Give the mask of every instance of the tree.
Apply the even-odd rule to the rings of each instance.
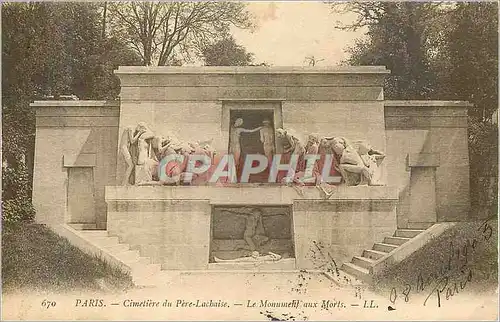
[[[472,208],[484,211],[486,216],[497,212],[498,192],[498,126],[491,123],[492,116],[498,108],[498,3],[484,3],[458,3],[449,17],[447,27],[443,32],[443,48],[438,52],[435,67],[440,77],[440,94],[447,99],[458,100],[466,100],[474,104],[474,108],[469,108],[469,136],[471,193]]]
[[[229,36],[216,42],[206,47],[202,51],[202,53],[206,66],[244,66],[251,65],[253,61],[253,53],[248,53],[244,47],[237,44],[233,36]]]
[[[352,47],[348,49],[351,55],[345,63],[353,65],[383,65],[391,70],[391,75],[386,78],[385,89],[386,97],[394,99],[417,99],[432,98],[436,78],[431,68],[427,53],[431,37],[429,27],[439,16],[436,3],[392,2],[351,2],[347,4],[336,3],[332,5],[335,12],[342,12],[351,11],[358,14],[358,18],[354,23],[347,25],[337,25],[336,27],[341,29],[354,30],[364,27],[368,29],[367,33],[368,39],[364,41],[359,41]]]
[[[353,24],[336,27],[344,29],[368,28],[368,41],[358,41],[350,50],[351,56],[346,62],[355,65],[386,65],[393,73],[386,81],[385,91],[388,97],[394,99],[420,99],[467,100],[475,105],[469,109],[469,147],[471,199],[475,210],[480,207],[492,207],[496,209],[498,173],[498,127],[491,124],[492,115],[498,108],[498,4],[489,2],[444,4],[438,3],[353,2],[346,4],[334,4],[333,7],[336,12],[352,11],[358,14],[358,18]]]
[[[435,59],[435,68],[439,76],[441,85],[439,89],[440,96],[450,99],[459,100],[467,100],[475,104],[475,107],[469,110],[469,115],[477,121],[490,121],[493,113],[498,107],[498,7],[497,3],[486,3],[457,3],[448,16],[446,22],[447,28],[441,28],[442,42]]]
[[[194,55],[200,55],[202,50],[211,43],[228,35],[230,27],[249,28],[252,24],[244,3],[236,2],[128,2],[124,3],[108,3],[108,10],[113,32],[126,40],[141,57],[144,65],[149,66],[155,64],[159,66],[168,65],[173,61],[181,59],[188,60]]]
[[[31,187],[34,149],[35,119],[34,110],[28,105],[34,100],[38,100],[50,95],[56,98],[63,94],[75,94],[82,99],[94,99],[115,98],[119,90],[118,81],[112,70],[122,63],[137,64],[138,59],[120,40],[102,38],[102,19],[99,5],[88,3],[33,3],[8,3],[2,5],[2,127],[2,160],[5,165],[3,173],[3,218],[7,215],[24,218],[23,214],[17,212],[25,209],[25,217],[29,218],[33,212],[28,206],[31,199]]]

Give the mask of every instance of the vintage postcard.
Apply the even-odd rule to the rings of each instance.
[[[2,4],[2,320],[218,320],[222,321],[411,320],[498,320],[498,4],[494,2],[206,2],[7,2]]]

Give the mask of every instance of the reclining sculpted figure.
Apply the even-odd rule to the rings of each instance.
[[[250,256],[242,257],[234,259],[221,259],[215,256],[214,257],[214,261],[218,263],[227,262],[260,262],[279,261],[282,257],[281,255],[270,252],[269,251],[267,255],[262,255],[257,251],[253,251]]]

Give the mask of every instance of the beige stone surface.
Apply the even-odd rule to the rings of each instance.
[[[435,223],[437,220],[436,197],[436,172],[435,167],[412,167],[411,171],[410,188],[410,197],[409,195],[410,202],[408,216],[408,222],[422,222]]]
[[[318,269],[323,263],[313,242],[322,244],[339,265],[370,246],[375,242],[393,234],[396,227],[396,214],[397,190],[389,187],[372,187],[368,186],[340,187],[329,200],[323,200],[315,187],[305,188],[304,196],[298,196],[293,188],[280,186],[200,187],[114,186],[106,188],[106,199],[108,203],[108,230],[110,235],[119,237],[121,241],[137,247],[143,256],[152,257],[155,263],[161,263],[164,269],[207,269],[211,235],[210,220],[213,206],[228,205],[292,205],[292,228],[297,269]]]
[[[139,202],[129,201],[120,205],[112,204],[108,213],[108,231],[110,236],[117,236],[121,242],[130,244],[132,248],[139,250],[141,256],[151,257],[155,263],[161,264],[163,269],[177,270],[184,269],[206,269],[208,264],[210,232],[210,214],[211,208],[208,201],[187,201],[177,200],[149,202]]]
[[[325,261],[325,256],[331,256],[339,267],[344,262],[349,261],[355,255],[360,254],[362,250],[372,247],[373,243],[393,234],[397,226],[395,206],[396,202],[387,202],[382,206],[372,207],[369,201],[354,201],[347,205],[340,201],[334,201],[322,202],[310,200],[294,201],[294,233],[297,261],[297,267],[301,269],[318,269]],[[316,245],[324,247],[321,251]]]
[[[303,187],[303,196],[299,196],[295,190],[291,187],[279,185],[263,185],[241,184],[242,185],[227,186],[223,187],[217,186],[106,186],[106,198],[107,202],[135,200],[145,201],[150,200],[206,200],[215,205],[224,205],[228,204],[239,205],[243,204],[252,205],[268,204],[271,205],[291,205],[295,199],[312,199],[320,201],[324,201],[318,189],[314,187]],[[335,188],[330,200],[357,200],[361,199],[368,200],[383,200],[390,201],[397,200],[397,188],[386,186],[358,186],[352,187],[340,186]]]
[[[71,223],[96,223],[94,199],[94,184],[93,171],[92,167],[73,167],[68,169],[68,188],[67,186],[68,204],[68,221]]]
[[[116,158],[118,139],[118,122],[119,108],[117,102],[94,101],[38,101],[31,104],[36,109],[37,121],[35,143],[35,158],[33,196],[33,201],[36,211],[36,220],[41,223],[52,224],[58,224],[65,223],[71,220],[67,211],[68,189],[68,168],[80,167],[92,169],[94,197],[95,219],[100,227],[104,227],[106,220],[106,205],[104,199],[104,186],[115,184]]]
[[[387,139],[387,166],[393,175],[389,175],[388,184],[397,186],[400,192],[400,205],[398,209],[398,221],[400,227],[405,227],[408,223],[410,183],[410,170],[407,158],[408,154],[417,154],[422,153],[439,154],[439,167],[436,167],[435,188],[436,211],[438,221],[452,221],[465,220],[468,216],[470,206],[469,193],[469,168],[467,126],[467,107],[471,105],[467,102],[447,101],[385,101],[385,124]],[[424,200],[433,188],[429,186],[429,192],[421,191],[422,196],[417,198]]]

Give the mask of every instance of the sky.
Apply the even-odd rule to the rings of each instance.
[[[255,18],[258,26],[254,31],[233,28],[232,33],[239,44],[245,47],[247,51],[255,54],[255,63],[265,62],[275,66],[307,66],[306,56],[313,56],[319,60],[315,66],[334,66],[349,57],[345,51],[346,47],[353,45],[356,38],[362,38],[366,30],[359,30],[355,32],[351,32],[335,29],[334,26],[336,21],[347,23],[354,20],[356,16],[352,13],[344,14],[332,13],[328,4],[321,2],[312,1],[308,2],[252,2],[248,3],[248,9]]]

